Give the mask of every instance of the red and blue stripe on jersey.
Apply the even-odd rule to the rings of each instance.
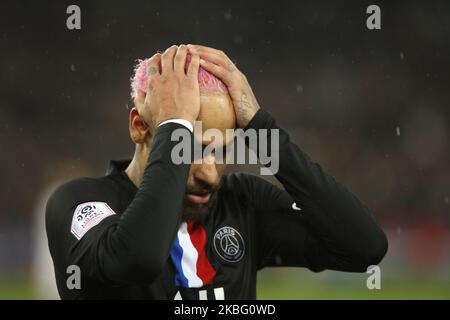
[[[206,232],[202,225],[193,221],[189,221],[187,222],[182,222],[178,231],[171,253],[171,259],[175,268],[176,273],[175,280],[176,286],[179,286],[189,288],[199,288],[212,283],[212,281],[216,273],[208,260],[205,250],[206,240]]]

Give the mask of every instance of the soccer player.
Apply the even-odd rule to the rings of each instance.
[[[59,187],[49,199],[46,211],[46,226],[50,250],[54,263],[57,285],[62,299],[255,299],[257,271],[265,267],[280,266],[304,267],[316,272],[328,269],[351,272],[365,272],[368,266],[378,264],[387,252],[387,239],[366,206],[314,162],[295,144],[267,111],[261,109],[246,78],[222,51],[198,45],[171,46],[162,54],[158,53],[137,65],[132,82],[134,106],[130,111],[129,124],[130,136],[136,146],[133,158],[128,161],[112,161],[105,177],[75,179]],[[223,131],[227,129],[279,129],[279,169],[275,177],[285,186],[283,190],[256,176],[240,173],[223,175],[224,165],[214,162],[214,153],[208,155],[210,162],[175,164],[171,157],[171,151],[177,143],[170,138],[175,130],[184,130],[193,142],[193,125],[196,120],[202,121],[203,130],[214,128]],[[68,266],[78,266],[81,274],[80,288],[67,287]]]

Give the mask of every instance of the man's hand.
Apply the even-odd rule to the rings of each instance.
[[[200,66],[222,80],[227,87],[232,100],[236,115],[236,118],[238,127],[243,128],[247,126],[247,125],[259,109],[260,107],[244,74],[239,71],[234,64],[223,51],[199,45],[188,45],[189,51],[193,54],[198,54],[200,57]]]
[[[158,125],[164,121],[172,119],[184,119],[190,121],[193,125],[198,116],[200,109],[200,97],[198,80],[199,58],[198,54],[192,54],[192,58],[187,72],[184,71],[187,53],[187,48],[184,44],[178,47],[174,45],[169,48],[162,54],[158,53],[149,59],[148,66],[148,87],[147,92],[142,110],[138,110],[141,115],[150,127],[150,131],[155,131]]]

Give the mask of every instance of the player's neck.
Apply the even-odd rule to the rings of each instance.
[[[141,183],[146,166],[148,158],[149,151],[145,148],[141,148],[138,146],[135,151],[133,158],[128,166],[125,171],[128,177],[133,183],[137,187],[139,187]]]

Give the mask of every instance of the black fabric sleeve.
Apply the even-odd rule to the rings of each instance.
[[[268,129],[268,135],[271,129],[279,130],[279,170],[275,175],[286,190],[280,189],[260,178],[248,176],[247,182],[255,208],[256,220],[255,231],[257,235],[258,259],[259,268],[266,266],[303,266],[317,272],[326,269],[345,271],[365,272],[368,266],[378,264],[387,252],[387,238],[366,206],[354,195],[327,173],[305,153],[290,141],[289,135],[279,127],[269,113],[260,109],[246,129]],[[269,142],[268,150],[272,149]]]
[[[171,134],[175,129],[184,130],[192,143],[192,132],[178,124],[170,123],[159,127],[153,139],[152,148],[140,187],[131,203],[120,216],[116,214],[103,220],[78,240],[70,233],[70,224],[76,205],[86,200],[107,202],[111,209],[117,207],[115,196],[111,194],[111,190],[97,183],[85,182],[80,186],[62,188],[50,198],[47,205],[46,222],[50,249],[56,267],[61,272],[70,264],[79,265],[84,279],[106,282],[113,284],[136,283],[151,283],[159,274],[167,260],[181,219],[182,205],[190,164],[174,164],[171,160],[171,150],[178,141],[171,141]]]

